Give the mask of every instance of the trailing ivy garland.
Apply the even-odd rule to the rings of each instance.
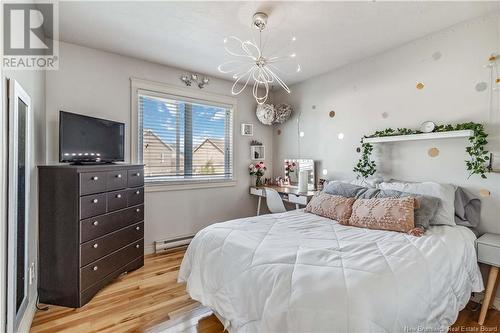
[[[486,164],[489,159],[488,152],[484,147],[488,143],[486,139],[488,135],[484,130],[483,124],[469,122],[452,125],[440,125],[435,128],[433,132],[442,132],[464,130],[472,130],[474,134],[469,138],[470,146],[466,147],[466,151],[469,155],[470,159],[465,161],[467,170],[470,171],[469,177],[476,173],[483,178],[487,178],[485,174],[488,170]],[[361,157],[353,170],[360,177],[365,178],[372,175],[376,172],[376,163],[370,159],[371,154],[373,150],[373,145],[369,143],[364,143],[361,139],[362,147],[362,153]],[[363,138],[368,138],[403,135],[418,134],[423,133],[418,130],[414,130],[406,128],[398,128],[396,129],[388,128],[381,131],[377,131],[373,134]]]

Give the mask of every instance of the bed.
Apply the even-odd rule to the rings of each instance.
[[[401,233],[344,226],[333,220],[297,210],[284,213],[245,218],[212,225],[198,232],[188,248],[180,269],[179,282],[186,282],[189,296],[214,310],[230,332],[410,332],[418,329],[444,330],[456,320],[458,313],[467,303],[472,292],[483,291],[483,284],[477,263],[474,244],[475,236],[468,228],[459,226],[432,226],[422,238]]]

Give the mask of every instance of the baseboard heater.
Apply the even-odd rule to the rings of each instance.
[[[188,235],[190,236],[186,236],[170,239],[169,239],[154,241],[154,249],[155,253],[158,253],[170,250],[174,248],[188,245],[192,239],[193,239],[194,235]]]

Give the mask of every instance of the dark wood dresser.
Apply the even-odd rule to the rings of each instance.
[[[111,164],[109,165],[67,165],[39,166],[39,270],[38,293],[42,303],[76,308],[84,305],[104,286],[122,273],[142,267],[144,263],[144,188],[143,165]]]

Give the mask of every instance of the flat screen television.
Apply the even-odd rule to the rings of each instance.
[[[97,163],[110,163],[120,161],[124,161],[124,135],[125,127],[124,123],[117,122],[63,111],[60,111],[59,122],[59,162],[86,163],[90,162]]]

